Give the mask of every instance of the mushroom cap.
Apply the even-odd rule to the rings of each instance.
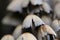
[[[46,32],[50,34],[52,34],[56,36],[57,36],[55,32],[49,25],[45,25]]]
[[[3,36],[1,40],[14,40],[14,37],[11,35],[7,35]]]
[[[43,37],[48,34],[51,34],[56,36],[57,38],[57,35],[53,29],[48,25],[43,25],[39,28],[38,33],[38,37],[39,35]]]
[[[20,21],[14,18],[10,17],[10,15],[5,16],[2,20],[2,24],[9,25],[16,26],[20,24]]]
[[[12,0],[12,2],[7,6],[7,10],[15,12],[18,11],[18,12],[22,12],[22,5],[21,5],[23,1],[24,0]]]
[[[45,12],[50,13],[51,10],[52,12],[52,9],[48,3],[47,2],[43,2],[43,7]]]
[[[53,31],[57,31],[56,32],[60,30],[59,21],[57,19],[52,22],[52,28],[55,30]]]
[[[19,36],[20,35],[22,34],[22,25],[18,25],[14,31],[13,34],[13,35],[16,40]]]
[[[43,24],[45,24],[38,16],[34,15],[28,15],[23,22],[23,28],[28,28],[32,26],[32,19],[35,24],[35,26],[39,26]]]
[[[19,36],[17,40],[37,40],[36,37],[35,37],[30,33],[26,33],[22,34],[21,36]]]

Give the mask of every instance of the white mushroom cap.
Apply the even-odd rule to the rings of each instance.
[[[60,30],[59,21],[57,19],[52,22],[52,27],[56,32]]]
[[[20,35],[22,34],[22,25],[18,25],[14,31],[13,34],[13,35],[16,40],[19,36]]]
[[[45,11],[45,12],[50,13],[51,10],[52,12],[52,9],[48,3],[47,2],[43,2],[43,7]]]
[[[17,11],[22,12],[22,5],[21,5],[23,1],[24,0],[12,0],[12,2],[8,5],[7,10],[15,12]]]
[[[15,26],[21,24],[19,23],[21,22],[16,19],[12,18],[8,15],[6,16],[2,19],[2,24],[8,25],[12,25]]]
[[[26,33],[22,34],[21,36],[19,36],[17,40],[37,40],[36,37],[35,37],[30,33]]]
[[[1,40],[14,40],[14,37],[11,35],[7,35],[3,36]]]
[[[22,8],[27,7],[29,3],[29,0],[12,0],[12,2],[8,5],[7,10],[15,12],[15,11],[22,12]]]
[[[23,22],[23,26],[24,28],[28,28],[32,26],[32,19],[34,21],[35,25],[35,26],[39,26],[40,25],[45,24],[38,16],[34,15],[28,15]]]

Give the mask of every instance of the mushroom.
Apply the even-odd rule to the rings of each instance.
[[[43,2],[43,6],[44,10],[46,13],[50,13],[52,10],[52,9],[48,3],[47,2]]]
[[[16,26],[20,24],[20,21],[17,19],[11,17],[11,15],[9,15],[5,16],[2,20],[2,24],[7,25],[9,25]]]
[[[8,5],[7,10],[15,12],[17,12],[17,11],[21,13],[22,12],[22,8],[27,7],[29,3],[29,0],[12,0],[12,2]]]
[[[21,7],[22,0],[12,0],[12,2],[8,5],[7,10],[15,12],[17,11],[22,12],[22,5]]]
[[[56,37],[57,37],[56,33],[54,31],[50,26],[46,25],[41,25],[41,26],[38,30],[38,40],[41,40],[39,39],[44,40],[42,39],[49,40],[54,40],[55,38]],[[46,39],[46,37],[47,37],[47,38]]]
[[[17,38],[17,40],[37,40],[35,36],[33,34],[26,32],[28,33],[23,33],[22,35]]]
[[[0,39],[3,40],[15,40],[13,36],[11,35],[5,35]]]
[[[60,20],[56,19],[52,22],[52,27],[57,34],[58,35],[58,39],[60,39]]]
[[[28,32],[30,32],[34,34],[35,36],[36,34],[35,28],[41,26],[39,25],[45,24],[38,16],[34,15],[30,15],[32,14],[29,15],[24,19],[23,24],[23,29],[24,29]]]
[[[35,27],[40,25],[45,24],[38,16],[34,15],[28,15],[23,22],[23,27],[26,28],[30,28],[28,27],[32,26],[32,19],[35,24]],[[28,24],[28,25],[27,26],[27,24]]]
[[[20,35],[22,34],[22,25],[18,25],[14,31],[13,34],[12,34],[15,39],[17,39],[19,36]]]
[[[60,20],[55,19],[57,20],[53,20],[52,25],[52,27],[55,31],[56,32],[60,30],[59,21]]]

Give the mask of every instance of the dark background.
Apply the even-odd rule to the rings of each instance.
[[[12,26],[10,27],[2,24],[1,22],[3,17],[7,14],[6,9],[7,5],[11,2],[8,0],[0,0],[0,39],[3,35],[7,34],[11,34],[13,29]]]

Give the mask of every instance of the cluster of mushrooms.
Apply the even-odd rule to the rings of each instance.
[[[7,34],[2,37],[1,40],[60,40],[60,0],[12,0],[8,5],[6,8],[7,12],[7,14],[3,17],[2,21],[1,21],[3,25],[9,25],[8,27],[10,28],[9,26],[13,26],[15,27],[14,32],[13,30],[12,34]],[[11,29],[6,28],[9,30]],[[12,28],[14,27],[11,27]]]

